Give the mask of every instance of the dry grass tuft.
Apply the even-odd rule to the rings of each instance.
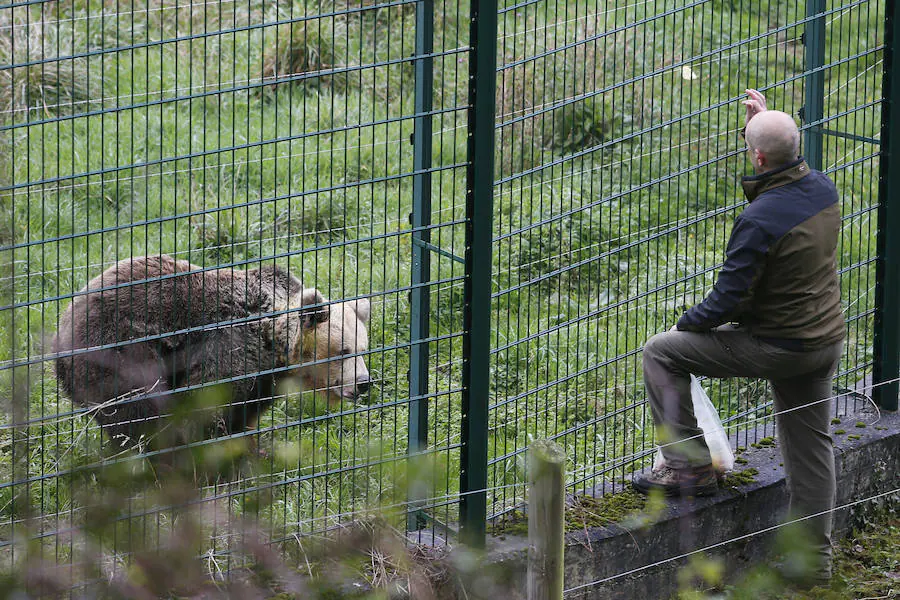
[[[91,98],[87,83],[87,60],[83,58],[64,59],[66,55],[72,54],[75,46],[71,37],[60,32],[56,24],[47,20],[27,22],[25,12],[12,10],[0,11],[0,63],[13,66],[0,71],[0,111],[13,121],[21,115],[26,116],[32,111],[41,111],[48,116],[87,110],[87,104]]]
[[[349,16],[339,13],[357,6],[351,1],[338,1],[315,7],[315,12],[308,13],[302,5],[291,11],[290,7],[279,7],[272,21],[283,23],[266,32],[266,48],[264,52],[262,68],[262,80],[274,89],[278,85],[291,82],[310,87],[330,87],[342,92],[348,90],[350,78],[346,74],[333,72],[351,65],[340,56],[349,56],[348,46],[351,36],[359,36],[358,32],[350,32]]]
[[[317,79],[324,82],[321,72],[329,70],[335,66],[331,48],[321,43],[321,39],[314,35],[309,34],[317,29],[315,20],[276,26],[274,46],[267,51],[264,58],[262,77],[264,82],[276,86],[294,79]]]

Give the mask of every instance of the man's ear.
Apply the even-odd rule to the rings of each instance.
[[[360,299],[350,302],[353,306],[355,312],[360,321],[367,323],[370,317],[371,311],[371,306],[370,301],[366,298],[360,298]]]
[[[767,164],[767,160],[765,156],[759,149],[755,149],[754,152],[755,158],[755,162],[758,166],[763,167]]]
[[[316,288],[305,288],[301,294],[301,325],[303,329],[309,329],[328,320],[330,315],[330,307],[324,303],[328,301]]]

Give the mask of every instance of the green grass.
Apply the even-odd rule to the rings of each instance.
[[[698,587],[724,589],[727,597],[736,600],[755,599],[770,600],[841,600],[851,598],[891,598],[896,591],[896,577],[899,565],[896,550],[896,536],[900,527],[896,514],[896,504],[889,504],[874,518],[867,519],[835,544],[833,576],[829,585],[813,587],[805,590],[787,584],[770,568],[763,566],[755,567],[732,585],[721,586],[721,565],[713,559],[705,559],[698,564],[706,562],[717,565],[716,577],[710,577],[691,564],[685,571],[707,584]],[[680,600],[723,597],[722,592],[693,590],[698,586],[686,583],[676,598]],[[790,548],[790,541],[780,537],[779,543]]]
[[[5,71],[0,91],[4,130],[0,185],[18,187],[2,192],[4,245],[3,304],[22,303],[0,318],[0,361],[41,357],[71,294],[119,257],[166,252],[202,265],[249,266],[271,257],[332,299],[374,293],[369,368],[380,381],[365,406],[329,410],[307,392],[286,393],[262,419],[259,445],[270,458],[202,491],[223,514],[262,519],[283,537],[333,526],[346,513],[403,502],[409,480],[427,474],[426,489],[438,505],[458,490],[463,309],[462,265],[433,256],[432,327],[429,433],[430,455],[409,469],[404,458],[407,446],[407,393],[412,198],[414,83],[415,14],[412,4],[357,11],[371,2],[201,3],[185,6],[155,0],[113,13],[99,1],[78,0],[45,8],[43,29],[38,6],[2,11],[0,25],[21,41],[0,46],[0,63],[47,62]],[[739,178],[748,168],[740,150],[741,95],[746,86],[765,88],[771,107],[796,112],[802,103],[803,52],[797,28],[769,31],[804,17],[794,3],[773,0],[752,10],[716,0],[669,15],[643,4],[616,9],[598,2],[534,3],[503,13],[498,44],[498,130],[493,269],[491,403],[488,427],[490,510],[500,512],[521,501],[528,441],[554,435],[568,450],[570,481],[577,490],[634,469],[633,457],[653,446],[652,419],[644,412],[639,347],[711,288],[732,220],[742,207]],[[93,482],[86,475],[54,474],[97,462],[104,442],[92,420],[82,415],[54,418],[76,408],[59,393],[49,362],[20,371],[25,416],[40,420],[15,439],[9,426],[0,431],[0,481],[33,480],[0,490],[0,538],[27,514],[47,514],[41,526],[51,530],[84,516],[78,491]],[[464,254],[465,168],[467,74],[468,5],[439,3],[435,9],[434,153],[432,243],[456,255]],[[849,335],[842,367],[849,383],[862,377],[872,360],[875,217],[877,159],[871,158],[835,172],[846,216],[839,256]],[[826,70],[826,114],[838,114],[881,98],[878,55],[868,55]],[[881,16],[874,2],[829,17],[828,62],[880,44]],[[705,384],[713,400],[737,427],[767,413],[751,410],[769,395],[763,382],[736,380]],[[879,134],[879,107],[854,110],[828,126],[868,137]],[[873,151],[866,144],[826,137],[825,166],[846,166]],[[166,512],[124,521],[135,528],[173,525]],[[430,510],[440,522],[458,519],[454,503]],[[11,369],[0,372],[0,397],[12,398]],[[302,20],[315,12],[347,14]],[[699,78],[682,78],[682,62]],[[66,554],[51,535],[47,547]],[[229,547],[223,535],[213,549]]]

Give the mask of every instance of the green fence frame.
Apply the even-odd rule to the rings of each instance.
[[[493,1],[471,0],[473,56],[470,62],[469,159],[467,202],[466,255],[466,305],[464,351],[462,414],[462,430],[464,443],[461,456],[460,491],[460,518],[462,540],[475,547],[483,547],[487,509],[487,493],[489,377],[491,338],[492,245],[494,202],[494,165],[497,11],[497,3]]]
[[[805,130],[804,154],[810,166],[818,170],[822,170],[822,141],[821,124],[824,114],[824,94],[825,86],[823,66],[825,62],[825,18],[821,15],[825,12],[826,4],[825,0],[808,0],[806,30],[803,38],[806,55],[806,69],[808,74],[805,84],[805,104],[802,110],[804,119],[808,123],[816,124]]]
[[[900,63],[897,59],[897,44],[900,39],[900,20],[895,2],[887,2],[885,23],[884,94],[881,137],[882,157],[880,174],[878,224],[878,262],[876,288],[876,322],[874,342],[874,364],[873,383],[883,383],[875,391],[875,398],[879,406],[886,410],[897,411],[900,392],[900,313],[889,299],[900,296],[900,240],[897,233],[900,228],[900,139]]]
[[[413,140],[415,155],[414,171],[413,208],[410,219],[413,228],[412,261],[412,286],[410,308],[412,345],[410,349],[409,398],[424,398],[428,394],[429,348],[427,342],[419,343],[430,336],[430,289],[428,285],[431,275],[431,255],[430,240],[432,179],[428,170],[431,166],[432,144],[432,122],[433,62],[429,55],[433,52],[433,31],[434,5],[430,0],[416,3],[416,56],[421,57],[415,64],[415,111],[417,115]],[[411,400],[409,408],[409,448],[411,455],[427,449],[428,408],[426,400]],[[412,511],[409,517],[408,528],[415,531],[423,525],[420,511]],[[411,491],[414,500],[416,495],[424,496],[425,492]]]
[[[71,481],[88,472],[141,460],[146,455],[93,460],[82,438],[101,440],[87,410],[65,403],[48,369],[53,359],[41,337],[88,279],[127,249],[119,237],[140,237],[129,247],[196,257],[201,271],[282,265],[327,282],[329,303],[367,299],[377,304],[378,345],[359,353],[380,372],[385,391],[371,406],[310,407],[289,392],[255,429],[228,436],[227,441],[265,440],[296,463],[280,469],[270,455],[265,476],[206,486],[197,502],[225,502],[234,511],[260,511],[261,496],[284,503],[274,544],[289,545],[301,534],[322,533],[380,504],[420,542],[440,545],[453,535],[472,547],[484,547],[489,526],[522,506],[527,443],[534,437],[554,438],[569,450],[567,492],[601,494],[649,463],[656,448],[640,382],[640,353],[646,336],[671,326],[682,308],[701,297],[721,263],[707,247],[722,242],[743,201],[736,193],[743,147],[736,136],[740,95],[728,77],[763,86],[802,122],[804,152],[812,166],[863,192],[845,215],[847,252],[839,266],[855,341],[837,378],[840,402],[859,401],[865,376],[881,409],[897,410],[900,368],[900,231],[900,64],[894,51],[900,32],[896,3],[889,0],[807,0],[805,6],[774,0],[743,16],[748,1],[695,0],[637,8],[613,3],[554,0],[456,2],[429,0],[376,2],[294,3],[225,20],[203,8],[180,26],[174,6],[174,29],[160,17],[159,40],[135,27],[127,40],[120,15],[56,13],[56,25],[86,21],[83,47],[55,28],[55,49],[12,36],[45,26],[46,9],[36,2],[0,4],[0,33],[14,40],[0,49],[0,68],[13,84],[0,113],[0,332],[3,338],[0,390],[6,411],[0,425],[0,517],[0,570],[16,568],[22,533],[68,557],[77,551],[58,540],[77,528]],[[710,385],[739,446],[774,429],[763,385],[727,381]],[[854,49],[840,19],[871,19],[884,13],[884,43]],[[710,67],[694,90],[695,70],[734,59],[752,74],[751,53],[773,57],[772,79],[757,83],[746,72]],[[122,94],[120,55],[144,60],[146,81]],[[173,507],[137,506],[115,523],[160,523]],[[65,134],[95,141],[66,148],[71,164],[51,161]],[[232,48],[232,64],[203,64],[209,47]],[[667,63],[641,53],[677,33],[681,42],[666,40]],[[831,97],[853,83],[857,105],[839,107]],[[92,76],[81,89],[65,77],[84,65]],[[666,263],[683,246],[695,252],[691,265]],[[259,365],[253,376],[283,375],[290,365]],[[143,136],[156,155],[138,156],[134,140]],[[231,556],[230,541],[214,540],[211,553]],[[163,56],[178,67],[164,90]],[[94,90],[98,79],[115,79],[114,94]],[[151,186],[159,187],[159,214],[149,212]],[[863,193],[873,189],[878,161],[877,202]],[[690,37],[691,28],[723,37]],[[323,274],[336,261],[340,275]],[[661,106],[677,96],[678,109]]]

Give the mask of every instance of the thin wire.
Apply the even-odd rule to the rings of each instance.
[[[514,273],[529,269],[546,261],[568,257],[594,248],[616,245],[620,242],[630,242],[639,237],[649,235],[670,227],[680,228],[699,219],[701,220],[714,216],[719,210],[714,210],[696,217],[687,217],[641,229],[633,230],[626,234],[565,251],[529,262],[521,262],[502,269],[502,273]],[[250,245],[262,242],[276,242],[305,237],[312,237],[347,230],[368,228],[368,225],[348,225],[341,227],[301,232],[280,236],[274,236],[250,240],[234,241],[224,244],[204,246],[204,250],[218,250]],[[41,271],[30,271],[31,276],[57,275],[76,270],[85,271],[100,270],[111,266],[114,262],[90,263]],[[860,214],[843,216],[842,230],[852,226],[865,224],[869,219],[875,207],[866,207]],[[174,257],[191,255],[192,249],[176,251],[166,253]],[[394,219],[390,221],[373,222],[369,225],[400,224],[404,219]],[[369,300],[374,304],[390,301],[381,297]],[[453,208],[434,209],[435,214],[453,211]],[[453,223],[435,223],[434,227],[451,226]],[[0,281],[12,280],[12,276],[0,277]],[[852,219],[863,216],[863,220],[858,223]],[[448,287],[462,286],[462,282],[452,284]],[[24,264],[24,260],[19,260],[15,263]],[[263,257],[264,260],[273,257]]]
[[[770,419],[774,416],[791,412],[812,406],[819,403],[826,402],[845,396],[847,394],[843,393],[837,396],[833,396],[815,401],[802,405],[779,411],[740,423],[729,423],[726,428],[745,426],[750,423],[761,420]],[[523,487],[526,482],[519,482],[517,483],[488,487],[482,489],[427,498],[423,501],[430,502],[455,497],[460,497],[467,494],[480,493],[517,487]],[[616,465],[628,462],[630,458],[635,458],[647,455],[648,451],[644,450],[636,453],[615,458],[599,464],[602,467],[615,463]],[[891,380],[881,382],[861,387],[860,390],[873,389],[878,386],[890,384],[900,380],[900,378],[896,378]],[[702,437],[705,434],[699,434],[678,441],[659,445],[658,448],[663,448],[670,445]],[[577,475],[585,470],[585,468],[566,471],[566,475]],[[369,513],[373,510],[368,508],[355,511],[351,511],[343,514]],[[330,518],[334,518],[334,515],[324,515],[326,516],[312,518],[306,521],[313,521]],[[207,502],[215,499],[206,498],[190,503],[193,504]],[[411,501],[400,503],[388,507],[395,507],[408,505]],[[46,532],[41,536],[52,535],[56,535],[63,532]],[[362,463],[358,468],[365,468],[372,465],[370,463]],[[587,479],[602,473],[604,471],[596,471],[590,476]],[[244,491],[244,490],[227,494],[226,497],[235,495]],[[862,394],[870,402],[873,402],[870,396]],[[399,459],[404,459],[409,458],[402,454]],[[48,475],[48,477],[58,476],[58,473]],[[317,473],[312,476],[322,476],[322,473]],[[316,465],[312,468],[321,468],[321,465]],[[135,515],[130,515],[122,518],[131,518]],[[599,465],[593,465],[589,468],[595,468]],[[423,500],[419,499],[414,502],[422,502]],[[549,439],[553,439],[560,436],[554,436]],[[288,483],[283,481],[282,486]],[[860,392],[857,390],[852,390],[852,392]],[[270,476],[274,476],[278,474],[270,474]],[[304,522],[299,520],[297,523]],[[424,454],[430,454],[430,451]]]
[[[846,396],[848,392],[842,392],[837,395],[821,399],[779,411],[746,420],[729,422],[722,425],[726,429],[735,429],[759,421],[771,419],[772,417],[799,410]],[[604,462],[579,468],[566,473],[570,475],[575,475],[583,472],[588,469],[608,466],[612,464],[617,465],[646,455],[649,451],[645,450],[617,457]],[[886,385],[900,381],[900,377],[889,380],[860,387],[856,390],[847,390],[852,393],[859,393],[879,410],[869,395],[863,394],[859,390],[870,390],[882,385]],[[672,442],[660,444],[655,448],[663,448],[690,440],[702,438],[705,434],[702,433]],[[235,438],[257,433],[257,431],[228,435],[228,439]],[[196,444],[188,444],[186,447],[221,441],[227,438],[220,438]],[[103,466],[109,463],[98,463],[84,468]],[[285,424],[285,427],[304,424],[302,422]],[[561,433],[548,438],[553,440],[566,434]],[[591,474],[595,476],[603,473],[602,469]],[[366,407],[365,412],[379,407]],[[516,450],[513,454],[526,451],[526,449]],[[59,475],[61,473],[50,473],[48,477]],[[147,455],[138,455],[131,458],[140,458]],[[590,423],[580,424],[586,428]],[[261,432],[268,429],[260,429]],[[15,484],[21,482],[11,482]],[[367,466],[363,463],[362,467]]]
[[[807,520],[849,508],[853,506],[888,496],[900,493],[900,487],[892,490],[847,503],[827,510],[794,519],[749,533],[733,537],[729,539],[649,564],[615,574],[615,575],[583,584],[564,590],[564,595],[582,590],[626,576],[682,559],[699,553],[704,552],[738,541],[744,540]]]
[[[724,429],[736,429],[760,421],[766,421],[774,417],[805,408],[844,397],[849,394],[844,392],[837,395],[828,397],[779,411],[775,411],[761,416],[739,421],[731,421],[722,424]],[[582,467],[571,472],[573,474],[581,472],[598,466],[605,467],[611,464],[617,464],[646,456],[655,449],[661,449],[687,441],[703,438],[706,433],[701,433],[671,442],[659,444],[652,449],[646,449],[630,454],[620,456],[603,463]],[[857,393],[861,390],[870,390],[882,385],[887,385],[900,381],[900,377],[873,384],[867,385],[851,391]],[[599,471],[595,472],[591,476],[603,474],[604,468]],[[866,399],[874,404],[870,396],[863,394]],[[548,439],[556,439],[564,434],[558,434]],[[585,422],[584,426],[589,425]]]
[[[525,486],[526,482],[516,482],[518,483],[507,484],[499,486],[491,486],[480,489],[463,492],[456,492],[438,496],[434,496],[423,499],[410,500],[389,505],[359,509],[331,515],[325,515],[289,523],[291,525],[299,525],[306,524],[323,520],[339,518],[346,516],[351,516],[357,514],[370,514],[375,511],[406,506],[416,503],[425,502],[434,502],[447,499],[456,498],[471,494],[491,492],[493,491]],[[826,402],[847,395],[841,394],[839,395],[826,398],[788,409],[753,419],[747,422],[738,424],[730,424],[725,428],[751,423],[757,420],[768,419],[774,416],[802,409],[822,402]],[[600,464],[603,466],[612,462],[619,463],[640,455],[645,455],[646,451],[632,455],[628,455]],[[895,379],[866,386],[860,389],[872,389],[880,385],[886,385],[900,380],[900,377]],[[757,534],[748,534],[738,538],[734,538],[725,542],[721,542],[716,545],[693,552],[703,551],[713,547],[755,535]],[[703,433],[698,435],[689,437],[681,441],[658,445],[659,449],[673,444],[698,438],[703,436]],[[616,577],[616,576],[567,590],[566,592],[573,591],[591,585],[595,585]],[[575,469],[564,472],[567,476],[580,474],[585,469]],[[828,513],[830,511],[822,511],[824,512],[798,519],[793,522],[795,522]],[[191,503],[196,504],[213,501],[215,498],[204,498]],[[684,557],[680,556],[653,565],[649,565],[638,569],[648,568],[666,562]],[[877,408],[870,396],[863,394],[864,397]],[[56,535],[63,532],[48,532],[44,535]],[[273,477],[281,475],[280,473],[271,473],[266,476]],[[397,455],[397,459],[405,459],[409,456],[403,455]],[[877,497],[887,494],[896,493],[897,489],[893,492],[889,492],[876,496]],[[318,464],[309,468],[321,468],[322,465]],[[368,462],[359,466],[362,467],[371,466]],[[250,481],[255,480],[252,478],[248,478],[240,481]],[[793,523],[789,522],[775,527],[779,527]],[[838,510],[847,506],[839,507],[832,510]],[[124,518],[131,518],[135,515],[129,515]],[[756,533],[760,533],[770,530],[768,529]],[[849,390],[852,392],[858,392],[858,390]],[[629,571],[627,575],[634,571]],[[598,472],[593,475],[601,474]],[[255,478],[257,481],[260,477]],[[21,522],[26,520],[15,521]],[[162,508],[160,510],[166,510]]]
[[[106,11],[106,6],[101,12],[94,15],[88,14],[84,16],[52,19],[42,19],[41,21],[33,22],[32,26],[39,25],[56,25],[81,21],[90,21],[96,19],[101,19],[109,17],[132,16],[141,14],[148,15],[155,12],[176,11],[179,9],[204,6],[214,6],[232,4],[237,4],[236,0],[212,0],[212,1],[182,4],[176,4],[168,6],[163,5],[155,8],[147,8],[136,10],[124,10]],[[4,29],[12,29],[14,25],[1,25],[0,32]]]
[[[297,526],[332,519],[349,516],[370,514],[394,508],[408,507],[414,504],[417,505],[422,502],[436,503],[445,500],[455,500],[464,496],[523,486],[524,482],[482,488],[465,492],[458,492],[421,499],[409,500],[387,505],[363,508],[330,515],[324,515],[287,523],[287,525]],[[244,493],[242,489],[234,492],[215,497],[192,500],[182,504],[157,507],[144,513],[131,514],[118,517],[113,520],[118,521],[156,514],[170,509],[210,503],[216,500]],[[39,539],[79,531],[78,526],[64,529],[44,532],[30,537],[29,539]],[[34,521],[33,517],[10,521],[5,521],[0,524],[20,523]],[[0,544],[0,548],[15,544],[16,540],[2,540]],[[76,507],[75,510],[83,511],[85,507]],[[433,507],[428,505],[420,507],[424,509]],[[232,533],[222,535],[240,535]],[[344,524],[353,523],[349,521]]]
[[[615,13],[647,4],[653,0],[643,0],[632,4],[605,10],[589,13],[582,17],[552,21],[543,26],[536,26],[533,28],[526,28],[511,34],[503,34],[498,36],[498,40],[506,40],[529,36],[546,30],[566,28],[573,23],[587,22],[591,18],[597,21],[599,17]]]

